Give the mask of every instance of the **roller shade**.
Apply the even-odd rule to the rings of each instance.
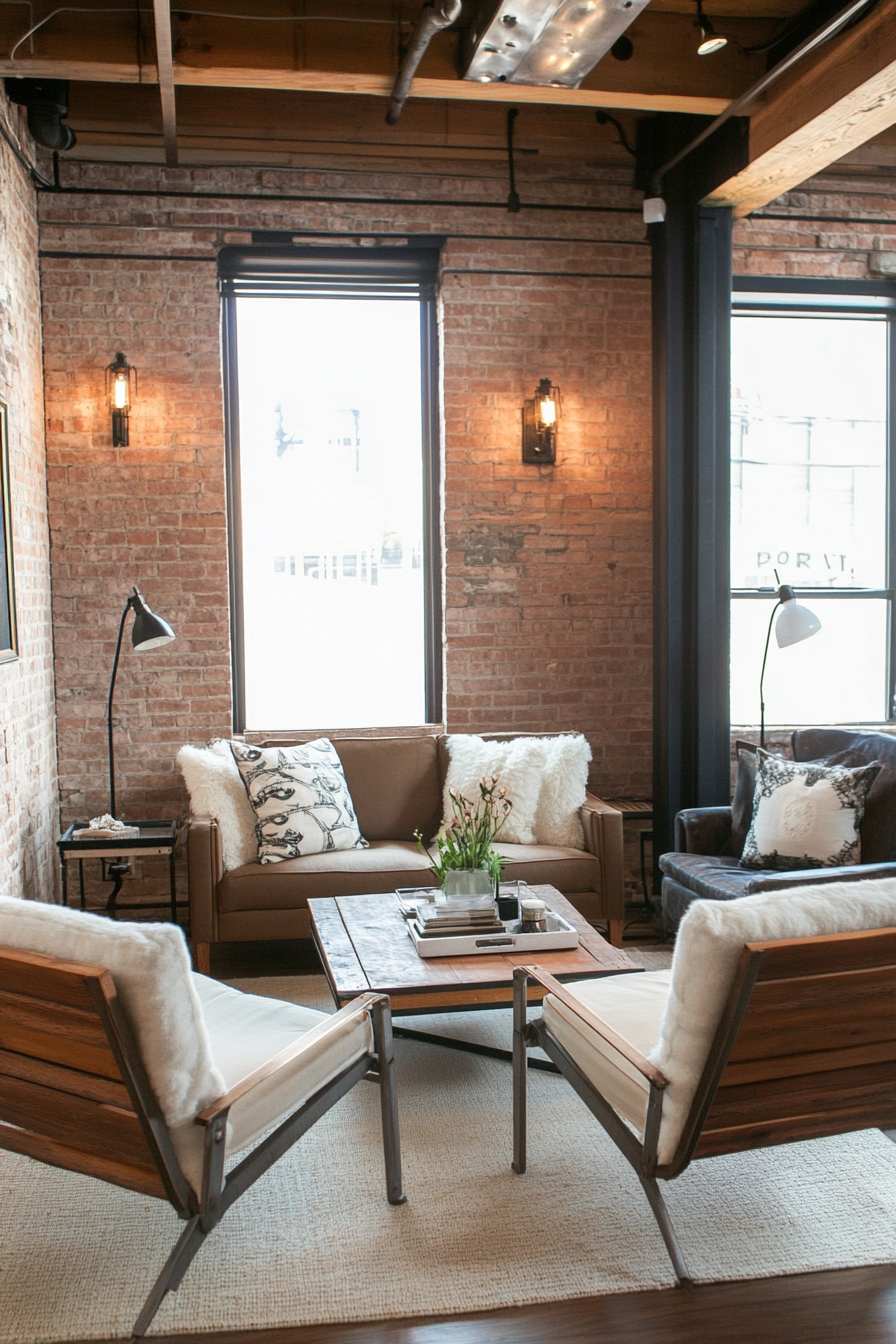
[[[307,244],[241,247],[227,247],[219,254],[218,273],[221,292],[225,297],[253,297],[300,296],[333,298],[422,300],[434,298],[442,237],[427,236],[423,239],[406,240],[403,245],[379,240],[360,240],[354,244],[336,246]]]

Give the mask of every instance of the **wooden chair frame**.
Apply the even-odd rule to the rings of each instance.
[[[892,1128],[896,1117],[896,928],[746,944],[675,1152],[667,1164],[658,1164],[658,1150],[664,1091],[669,1082],[659,1069],[548,973],[535,966],[518,967],[514,974],[513,1101],[513,1169],[521,1174],[526,1171],[527,1083],[526,1050],[530,1045],[543,1048],[635,1170],[652,1209],[680,1284],[692,1279],[657,1181],[677,1178],[692,1160],[874,1127]],[[527,986],[533,980],[546,989],[642,1075],[648,1085],[643,1137],[638,1138],[540,1018],[527,1022]]]
[[[386,995],[364,994],[327,1019],[337,1034],[346,1023],[370,1017],[375,1053],[362,1056],[304,1102],[257,1145],[225,1177],[226,1125],[231,1106],[295,1062],[303,1052],[303,1036],[277,1053],[194,1117],[204,1129],[203,1183],[197,1196],[184,1175],[109,970],[0,946],[0,1121],[0,1147],[170,1202],[185,1225],[133,1327],[132,1342],[144,1335],[167,1292],[177,1289],[200,1246],[233,1203],[331,1107],[364,1078],[379,1082],[387,1197],[392,1204],[404,1203],[389,999]]]

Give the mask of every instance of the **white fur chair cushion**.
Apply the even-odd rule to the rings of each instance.
[[[518,738],[505,742],[486,740],[475,735],[453,735],[448,738],[449,766],[445,783],[443,817],[447,823],[452,815],[449,792],[452,788],[473,801],[478,797],[479,779],[497,774],[514,806],[498,837],[498,843],[530,845],[535,844],[569,848],[584,849],[584,834],[579,813],[586,796],[590,746],[581,734],[572,734],[551,738]]]
[[[833,883],[759,894],[730,901],[700,900],[693,902],[679,928],[671,973],[647,973],[574,983],[566,987],[660,1068],[670,1082],[664,1094],[658,1156],[661,1164],[672,1159],[725,1005],[744,944],[896,926],[896,879]],[[643,1126],[647,1087],[638,1081],[639,1076],[592,1032],[554,1001],[545,998],[545,1014],[564,1021],[562,1042],[599,1089],[609,1088],[607,1097],[638,1130]]]
[[[216,739],[206,749],[183,745],[176,758],[190,796],[192,814],[199,816],[207,815],[218,819],[220,829],[223,866],[228,871],[258,861],[258,842],[255,829],[256,819],[228,741]]]
[[[189,956],[182,929],[170,924],[120,922],[68,908],[0,896],[0,945],[62,958],[109,969],[135,1036],[154,1092],[167,1123],[173,1127],[191,1118],[224,1091],[223,1075],[216,1067],[199,997],[194,987]]]

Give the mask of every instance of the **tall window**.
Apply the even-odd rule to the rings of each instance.
[[[439,617],[437,472],[434,467],[433,279],[438,250],[371,246],[369,257],[348,248],[230,249],[221,261],[229,351],[230,518],[232,534],[235,718],[239,729],[276,730],[333,726],[374,727],[418,724],[440,718],[440,622]]]
[[[736,293],[732,323],[731,516],[731,720],[738,725],[758,722],[761,655],[778,582],[790,584],[823,622],[819,635],[780,651],[772,638],[765,684],[767,719],[772,723],[878,722],[894,716],[892,637],[892,429],[889,404],[894,380],[893,302],[883,293],[843,293],[831,285],[826,293]]]

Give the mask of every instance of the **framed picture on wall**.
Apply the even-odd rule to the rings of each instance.
[[[2,516],[2,533],[0,537],[0,663],[18,658],[18,645],[16,628],[13,559],[8,438],[8,407],[0,400],[0,512]]]

